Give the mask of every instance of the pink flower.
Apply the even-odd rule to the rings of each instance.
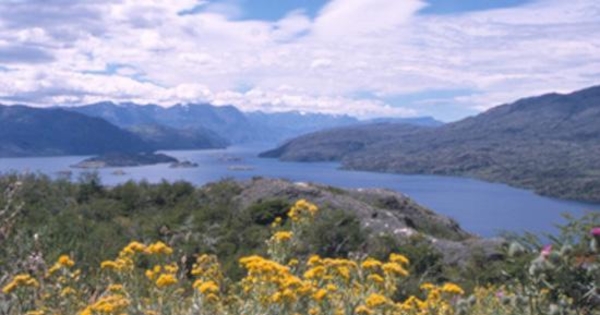
[[[547,245],[543,247],[540,253],[541,255],[541,256],[545,258],[549,256],[552,250],[552,245]]]
[[[596,237],[600,237],[600,227],[595,227],[591,229],[591,235]]]

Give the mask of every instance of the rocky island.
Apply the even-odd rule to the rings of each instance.
[[[87,169],[94,168],[117,167],[128,167],[159,164],[164,163],[180,163],[176,158],[160,153],[146,153],[113,153],[92,157],[84,160],[70,167],[75,168],[83,168]]]
[[[172,168],[194,168],[198,167],[198,163],[193,162],[189,161],[179,161],[171,163],[169,167]]]

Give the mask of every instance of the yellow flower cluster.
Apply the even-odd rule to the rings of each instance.
[[[136,254],[151,255],[170,255],[173,253],[173,249],[162,242],[159,241],[147,246],[145,244],[135,241],[133,241],[121,250],[118,256],[115,260],[108,260],[101,262],[101,269],[112,270],[118,272],[132,271],[134,268],[134,262]]]
[[[156,265],[151,269],[146,270],[145,275],[149,280],[154,282],[158,288],[162,288],[176,284],[178,282],[177,278],[177,274],[179,267],[175,264],[168,264],[162,266],[160,265]]]
[[[170,255],[173,253],[173,249],[168,246],[162,242],[159,241],[146,247],[145,251],[143,251],[147,254],[154,255]]]
[[[201,255],[196,260],[196,262],[193,266],[191,273],[196,279],[192,286],[199,294],[199,298],[208,304],[216,304],[220,299],[220,286],[224,277],[221,271],[220,265],[216,256],[212,255]]]
[[[298,277],[292,274],[289,267],[259,256],[251,256],[240,259],[240,264],[248,271],[248,275],[241,281],[243,292],[246,297],[256,300],[258,304],[264,307],[272,303],[292,303],[297,301],[299,297],[309,295],[312,291],[309,283],[303,281]]]
[[[11,282],[10,282],[5,286],[1,289],[4,294],[8,294],[12,292],[16,289],[20,287],[30,287],[35,288],[39,287],[39,282],[34,278],[33,278],[28,274],[21,274],[14,277]]]
[[[441,289],[442,291],[447,293],[459,295],[463,295],[464,293],[464,292],[461,287],[453,283],[445,283],[442,287]]]
[[[277,242],[283,242],[288,241],[292,239],[293,233],[289,231],[278,231],[280,232],[276,232],[271,238]]]
[[[422,284],[420,288],[427,293],[426,299],[422,300],[414,296],[411,296],[403,302],[398,304],[398,308],[405,312],[408,312],[412,314],[424,314],[449,315],[454,314],[455,309],[452,301],[456,300],[456,296],[464,294],[464,291],[458,285],[448,282],[441,286],[436,285],[429,283]]]
[[[309,220],[312,218],[314,218],[318,211],[318,207],[315,205],[303,199],[296,202],[289,211],[287,215],[290,219],[294,221]]]
[[[146,245],[138,242],[132,242],[123,248],[116,259],[102,262],[100,268],[111,272],[102,273],[105,289],[92,293],[82,291],[71,282],[60,280],[74,264],[70,257],[62,255],[50,270],[61,270],[57,287],[59,292],[53,295],[53,301],[43,299],[31,304],[37,308],[26,309],[18,314],[51,314],[104,315],[148,314],[174,315],[179,314],[224,315],[245,314],[326,315],[449,315],[453,313],[456,296],[465,293],[458,285],[451,283],[441,285],[425,284],[421,287],[426,293],[426,298],[422,299],[412,296],[404,301],[395,301],[393,297],[402,279],[408,275],[409,260],[401,254],[391,254],[385,262],[370,257],[358,260],[339,258],[324,258],[317,256],[285,258],[292,255],[289,244],[295,244],[301,233],[300,227],[314,219],[318,211],[317,207],[301,199],[288,211],[292,222],[292,231],[275,230],[267,243],[273,246],[271,257],[253,256],[244,257],[239,260],[240,265],[246,272],[245,277],[237,283],[225,278],[217,257],[213,255],[199,255],[191,268],[182,260],[181,265],[170,259],[174,249],[161,242]],[[37,280],[28,275],[18,275],[2,290],[6,294],[11,294],[17,287],[24,286],[35,288],[39,286]]]
[[[114,295],[108,295],[101,298],[94,303],[86,307],[79,315],[115,315],[126,314],[125,312],[130,303],[130,301],[123,296],[118,294]]]
[[[64,268],[68,269],[74,266],[75,262],[67,255],[61,255],[56,262],[51,268],[49,268],[46,274],[46,278],[51,276],[61,269]]]

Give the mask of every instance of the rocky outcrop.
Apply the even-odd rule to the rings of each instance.
[[[241,208],[246,208],[266,200],[275,199],[294,200],[305,199],[314,203],[324,211],[333,210],[343,210],[355,215],[371,236],[382,235],[391,235],[400,240],[418,235],[429,241],[431,245],[442,253],[446,263],[459,264],[475,250],[479,253],[491,259],[500,254],[497,249],[504,241],[500,239],[486,239],[480,238],[462,229],[457,222],[450,218],[419,205],[404,194],[384,189],[344,189],[312,183],[294,182],[278,179],[255,178],[249,181],[239,182],[240,192],[236,198]]]

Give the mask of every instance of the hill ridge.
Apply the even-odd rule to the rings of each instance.
[[[402,129],[399,124],[362,126],[362,130],[352,127],[311,134],[296,138],[273,150],[262,153],[261,157],[272,157],[284,160],[305,161],[336,160],[341,161],[344,168],[371,171],[381,171],[414,174],[430,174],[473,177],[535,190],[539,194],[561,198],[600,203],[600,145],[600,85],[566,94],[553,93],[521,99],[509,104],[504,104],[475,116],[434,128]],[[347,150],[348,146],[356,142],[365,144],[356,150]]]

